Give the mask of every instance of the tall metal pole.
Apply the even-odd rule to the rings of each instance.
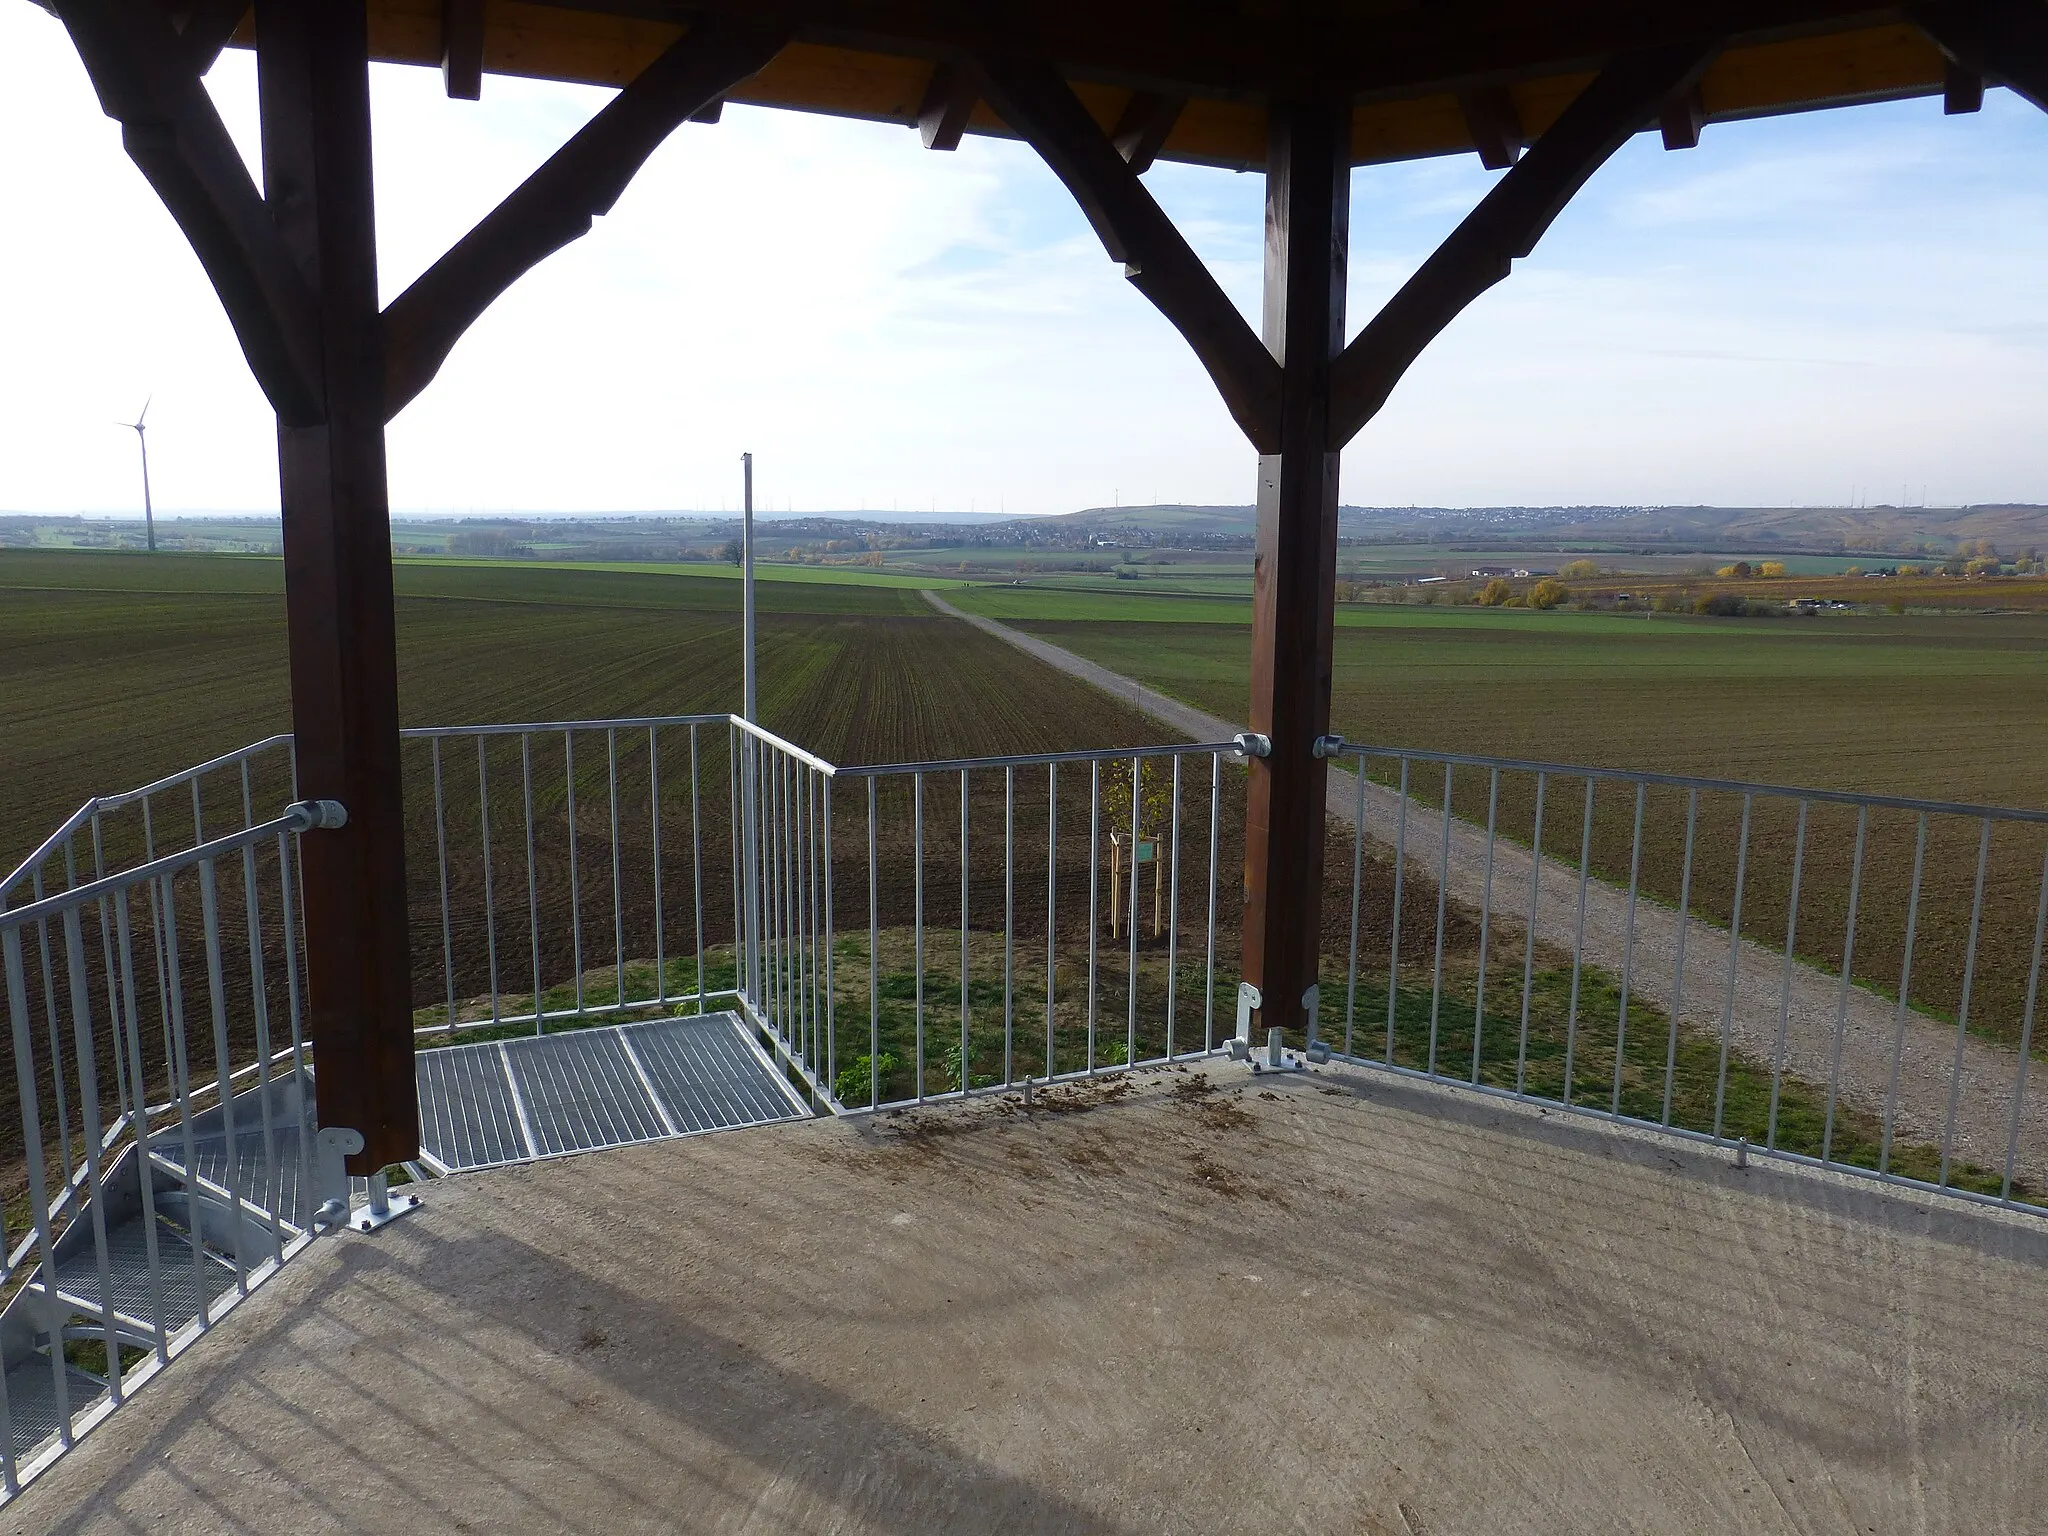
[[[743,719],[757,723],[757,704],[754,565],[755,553],[753,510],[753,461],[751,453],[742,453],[744,485],[742,559],[743,599]]]

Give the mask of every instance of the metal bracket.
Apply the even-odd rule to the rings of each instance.
[[[1335,734],[1328,734],[1317,737],[1312,746],[1312,755],[1318,759],[1334,758],[1342,754],[1346,748],[1346,742],[1343,736]]]
[[[421,1207],[421,1202],[415,1194],[403,1193],[394,1196],[389,1193],[386,1175],[380,1171],[369,1179],[369,1199],[366,1207],[352,1216],[349,1224],[358,1232],[372,1232]]]
[[[315,1138],[315,1191],[318,1202],[314,1218],[316,1225],[332,1230],[348,1221],[350,1203],[345,1158],[361,1152],[365,1145],[363,1135],[352,1127],[321,1127]]]
[[[287,809],[287,814],[298,821],[301,831],[341,829],[347,825],[348,815],[345,805],[341,801],[330,799],[294,802]]]
[[[1234,743],[1240,756],[1247,759],[1254,758],[1264,759],[1270,757],[1272,750],[1272,744],[1269,736],[1261,733],[1243,732],[1234,736]]]
[[[352,1127],[322,1127],[316,1134],[315,1174],[318,1203],[314,1220],[317,1227],[331,1232],[345,1225],[363,1233],[373,1231],[420,1206],[419,1198],[411,1193],[390,1196],[386,1177],[381,1171],[369,1179],[369,1203],[362,1212],[352,1214],[346,1157],[362,1152],[366,1143],[361,1133]]]
[[[1313,984],[1303,993],[1302,1004],[1306,1017],[1304,1057],[1309,1064],[1322,1065],[1328,1062],[1332,1054],[1330,1046],[1319,1037],[1319,1005],[1320,991],[1319,984]]]
[[[1253,1012],[1262,1006],[1262,995],[1258,986],[1247,981],[1241,981],[1238,989],[1236,1023],[1236,1039],[1248,1045],[1251,1041],[1251,1017]]]

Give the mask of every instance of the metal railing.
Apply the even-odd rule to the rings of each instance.
[[[294,803],[278,815],[0,912],[0,967],[20,1115],[17,1133],[0,1144],[8,1198],[0,1220],[0,1485],[9,1495],[212,1325],[310,1239],[315,1229],[295,853],[297,838],[328,814],[320,807]],[[102,851],[101,819],[135,800],[92,801],[52,848],[87,828]]]
[[[1238,934],[1218,904],[1244,854],[1243,748],[1231,742],[842,767],[727,714],[413,729],[403,735],[416,1027],[421,1043],[730,1009],[817,1110],[857,1113],[1206,1055],[1229,1044]],[[2048,1108],[2029,1089],[2048,902],[2048,813],[1352,744],[1329,737],[1333,832],[1350,845],[1327,869],[1319,1041],[1348,1064],[1968,1200],[2035,1210],[2048,1201]],[[0,957],[20,1110],[0,1215],[0,1491],[11,1493],[197,1337],[333,1219],[314,1138],[316,1054],[304,1037],[297,841],[319,812],[296,801],[290,737],[273,737],[138,790],[88,801],[0,885]]]
[[[1241,761],[1234,742],[845,767],[832,764],[744,722],[735,722],[741,827],[742,1008],[821,1103],[837,1111],[875,1109],[1203,1053],[1216,1048],[1216,977],[1235,949],[1218,950],[1217,899],[1221,872],[1242,856],[1241,796],[1223,797],[1226,764]],[[1113,907],[1102,869],[1113,837],[1129,852],[1118,865],[1129,884],[1105,948],[1104,920]]]
[[[1350,764],[1351,873],[1341,1012],[1341,1056],[1399,1073],[1963,1199],[2037,1208],[2048,1196],[2048,1106],[2029,1090],[2048,898],[2048,812],[1348,744],[1330,737],[1321,750]],[[1336,1046],[1340,1020],[1326,1004],[1324,1032]]]

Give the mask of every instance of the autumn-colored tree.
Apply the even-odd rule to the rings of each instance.
[[[1478,600],[1483,606],[1496,607],[1504,605],[1513,594],[1512,586],[1505,578],[1495,577],[1488,581],[1479,596]]]
[[[1528,606],[1543,610],[1553,609],[1570,598],[1569,586],[1554,578],[1546,577],[1534,583],[1528,594]]]
[[[1579,559],[1568,563],[1560,573],[1566,580],[1591,580],[1601,573],[1596,562],[1590,559]]]
[[[1785,564],[1781,561],[1763,561],[1757,569],[1757,574],[1766,578],[1784,577],[1787,573]]]

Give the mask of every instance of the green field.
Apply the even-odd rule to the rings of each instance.
[[[2035,615],[1834,617],[1778,623],[1681,617],[1339,605],[1331,725],[1352,742],[2028,808],[2048,807],[2048,711],[2041,707],[2048,620]],[[980,589],[948,596],[956,605],[995,616],[1232,721],[1245,718],[1250,650],[1249,605]],[[2021,1031],[2043,858],[2038,833],[2012,827],[1997,833],[1987,867],[1973,1027],[2012,1039]],[[1931,824],[1913,979],[1914,998],[1944,1016],[1960,1007],[1974,889],[1977,823],[1936,818]],[[1914,836],[1912,817],[1890,812],[1871,818],[1854,969],[1868,985],[1895,989],[1900,978]],[[1854,813],[1822,808],[1810,816],[1795,947],[1823,965],[1840,963],[1854,856]],[[1789,918],[1796,817],[1789,802],[1758,801],[1745,883],[1744,932],[1781,947]],[[1703,800],[1693,892],[1697,909],[1726,923],[1732,913],[1740,802],[1733,796]],[[1685,801],[1675,790],[1648,796],[1640,881],[1646,893],[1675,905],[1681,895]],[[1617,786],[1598,791],[1590,862],[1595,872],[1625,885],[1633,856],[1631,792]],[[1580,852],[1582,780],[1552,782],[1545,847],[1574,864]],[[1526,842],[1533,831],[1533,777],[1504,776],[1498,824]],[[1452,787],[1459,813],[1484,822],[1486,775],[1470,769]],[[1422,797],[1440,796],[1440,770],[1431,770]]]

